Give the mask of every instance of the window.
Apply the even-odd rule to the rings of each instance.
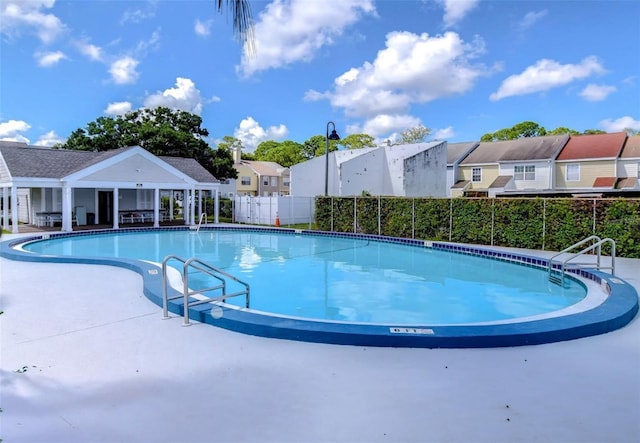
[[[265,186],[269,186],[269,178],[268,176],[264,176],[263,179],[263,185]]]
[[[481,182],[482,180],[482,168],[476,167],[478,168],[472,168],[472,182]]]
[[[580,164],[567,164],[566,167],[566,181],[579,181],[580,179]]]
[[[273,187],[277,187],[278,185],[278,177],[273,176],[272,178],[271,176],[271,186]]]
[[[251,178],[247,176],[242,176],[241,179],[241,183],[244,187],[245,186],[251,185]]]
[[[289,179],[284,179],[283,181],[283,185],[284,187],[288,187],[290,186],[290,182]]]
[[[516,165],[514,168],[514,180],[526,180],[531,181],[535,180],[535,165]]]

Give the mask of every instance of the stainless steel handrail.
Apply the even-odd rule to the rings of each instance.
[[[548,265],[549,279],[555,281],[564,286],[564,278],[565,272],[570,261],[591,251],[596,251],[596,263],[589,262],[571,263],[575,268],[594,268],[598,270],[606,269],[610,269],[612,275],[615,275],[615,262],[616,250],[615,241],[610,238],[601,239],[600,237],[593,235],[567,248],[551,257]],[[561,262],[557,263],[559,266],[558,272],[560,276],[553,276],[554,266],[554,259],[564,254],[568,253],[579,246],[583,245],[590,241],[596,241],[593,244],[575,253],[571,253],[572,255]],[[609,243],[611,247],[611,266],[602,266],[601,262],[602,250],[602,244]]]
[[[183,298],[184,324],[186,326],[190,325],[189,311],[189,307],[205,303],[224,301],[229,298],[244,295],[246,308],[250,308],[250,289],[249,284],[228,273],[205,262],[195,257],[186,260],[174,255],[170,255],[165,257],[162,263],[162,270],[163,312],[164,318],[169,318],[168,311],[168,301],[182,297]],[[171,259],[175,259],[183,263],[182,276],[183,287],[182,294],[168,297],[167,274],[167,264]],[[189,289],[189,269],[193,269],[204,273],[217,280],[219,284],[194,290]],[[241,290],[231,293],[227,293],[227,280],[232,280],[243,286],[245,290]],[[211,297],[205,296],[202,294],[212,291],[220,291],[222,295]],[[190,301],[190,297],[195,295],[200,295],[204,297],[196,301]]]

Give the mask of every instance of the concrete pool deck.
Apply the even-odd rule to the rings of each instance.
[[[19,262],[0,259],[0,379],[0,438],[8,442],[507,442],[519,441],[640,442],[640,324],[637,317],[625,328],[603,335],[545,345],[488,349],[403,349],[317,344],[253,337],[201,324],[183,328],[179,317],[162,321],[162,310],[142,294],[142,278],[133,272],[112,267]],[[640,260],[618,259],[616,273],[640,291]],[[524,250],[526,254],[547,257],[552,253]],[[4,235],[2,241],[17,236]]]

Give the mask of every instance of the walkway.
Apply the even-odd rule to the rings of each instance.
[[[628,327],[605,335],[539,346],[492,349],[394,349],[313,344],[248,336],[200,324],[182,328],[180,318],[162,320],[161,309],[143,297],[141,277],[127,270],[97,266],[16,262],[0,259],[0,372],[0,438],[8,442],[410,442],[639,442],[640,436],[640,323],[636,317]],[[640,290],[640,260],[620,259],[617,273]]]

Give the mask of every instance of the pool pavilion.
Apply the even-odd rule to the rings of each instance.
[[[156,156],[138,146],[101,152],[66,150],[32,146],[23,143],[9,142],[0,142],[0,224],[3,229],[18,233],[19,222],[44,227],[59,226],[63,232],[73,231],[74,226],[106,225],[117,229],[122,225],[137,223],[147,223],[157,227],[163,222],[174,220],[174,205],[179,206],[185,225],[197,224],[196,213],[203,214],[202,203],[207,196],[213,196],[215,212],[214,218],[217,223],[218,193],[219,181],[194,159],[189,158]]]

